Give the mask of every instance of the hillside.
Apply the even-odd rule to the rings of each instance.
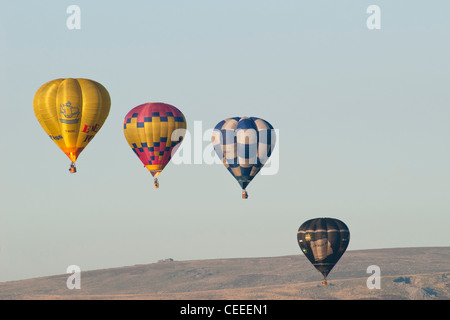
[[[247,258],[181,261],[172,261],[168,260],[149,264],[81,272],[81,289],[69,290],[66,285],[67,274],[0,283],[0,299],[5,300],[28,299],[100,299],[104,299],[203,300],[211,299],[228,300],[257,300],[261,299],[280,300],[305,299],[409,299],[450,299],[450,247],[423,247],[348,251],[331,272],[328,278],[329,285],[321,286],[321,276],[303,255],[260,258]],[[381,270],[381,289],[367,289],[366,281],[370,275],[366,271],[369,265],[378,265]]]

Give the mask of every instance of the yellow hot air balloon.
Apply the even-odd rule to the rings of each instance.
[[[34,97],[33,106],[35,114],[39,122],[47,134],[68,157],[72,162],[69,171],[72,173],[76,172],[75,163],[79,155],[100,129],[104,123],[109,113],[111,103],[108,91],[99,83],[93,80],[85,79],[62,78],[50,81],[41,86],[37,91]]]

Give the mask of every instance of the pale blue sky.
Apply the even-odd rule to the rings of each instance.
[[[450,198],[450,87],[449,1],[297,1],[252,0],[210,1],[130,1],[134,4],[105,1],[1,1],[0,22],[0,108],[2,115],[0,148],[0,282],[63,273],[72,263],[85,270],[149,263],[168,257],[178,260],[281,256],[301,253],[295,240],[299,224],[313,217],[330,216],[343,220],[351,230],[350,250],[397,247],[450,246]],[[194,121],[202,121],[204,131],[229,116],[260,116],[279,130],[279,173],[271,176],[257,176],[248,188],[249,200],[240,199],[240,187],[222,165],[168,165],[160,177],[160,189],[154,191],[152,178],[128,146],[122,132],[123,118],[130,109],[144,102],[167,102],[182,110],[192,130]],[[68,174],[69,159],[49,139],[36,120],[32,106],[33,95],[42,83],[61,77],[80,77],[96,80],[106,87],[112,98],[111,112],[103,127],[77,161],[78,173]],[[381,7],[381,31],[366,28],[367,7],[373,3]],[[73,3],[81,8],[81,30],[68,30],[66,8]]]

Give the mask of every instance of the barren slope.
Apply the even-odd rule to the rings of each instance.
[[[321,276],[303,255],[262,258],[247,258],[183,261],[171,261],[117,268],[81,272],[81,290],[70,290],[65,286],[69,274],[0,283],[0,299],[197,299],[349,299],[450,299],[450,247],[434,247],[432,248],[406,248],[348,251],[330,273],[328,286],[321,286]],[[378,265],[381,270],[381,289],[368,289],[366,283],[368,276],[367,267],[371,265]]]

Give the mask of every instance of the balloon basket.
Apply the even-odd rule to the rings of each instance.
[[[76,164],[72,162],[70,166],[69,171],[71,173],[76,173],[77,171],[75,165]]]
[[[155,179],[154,182],[154,188],[157,188],[155,189],[159,188],[159,183],[157,179]]]
[[[242,193],[242,199],[247,199],[248,197],[248,193],[244,190]]]

